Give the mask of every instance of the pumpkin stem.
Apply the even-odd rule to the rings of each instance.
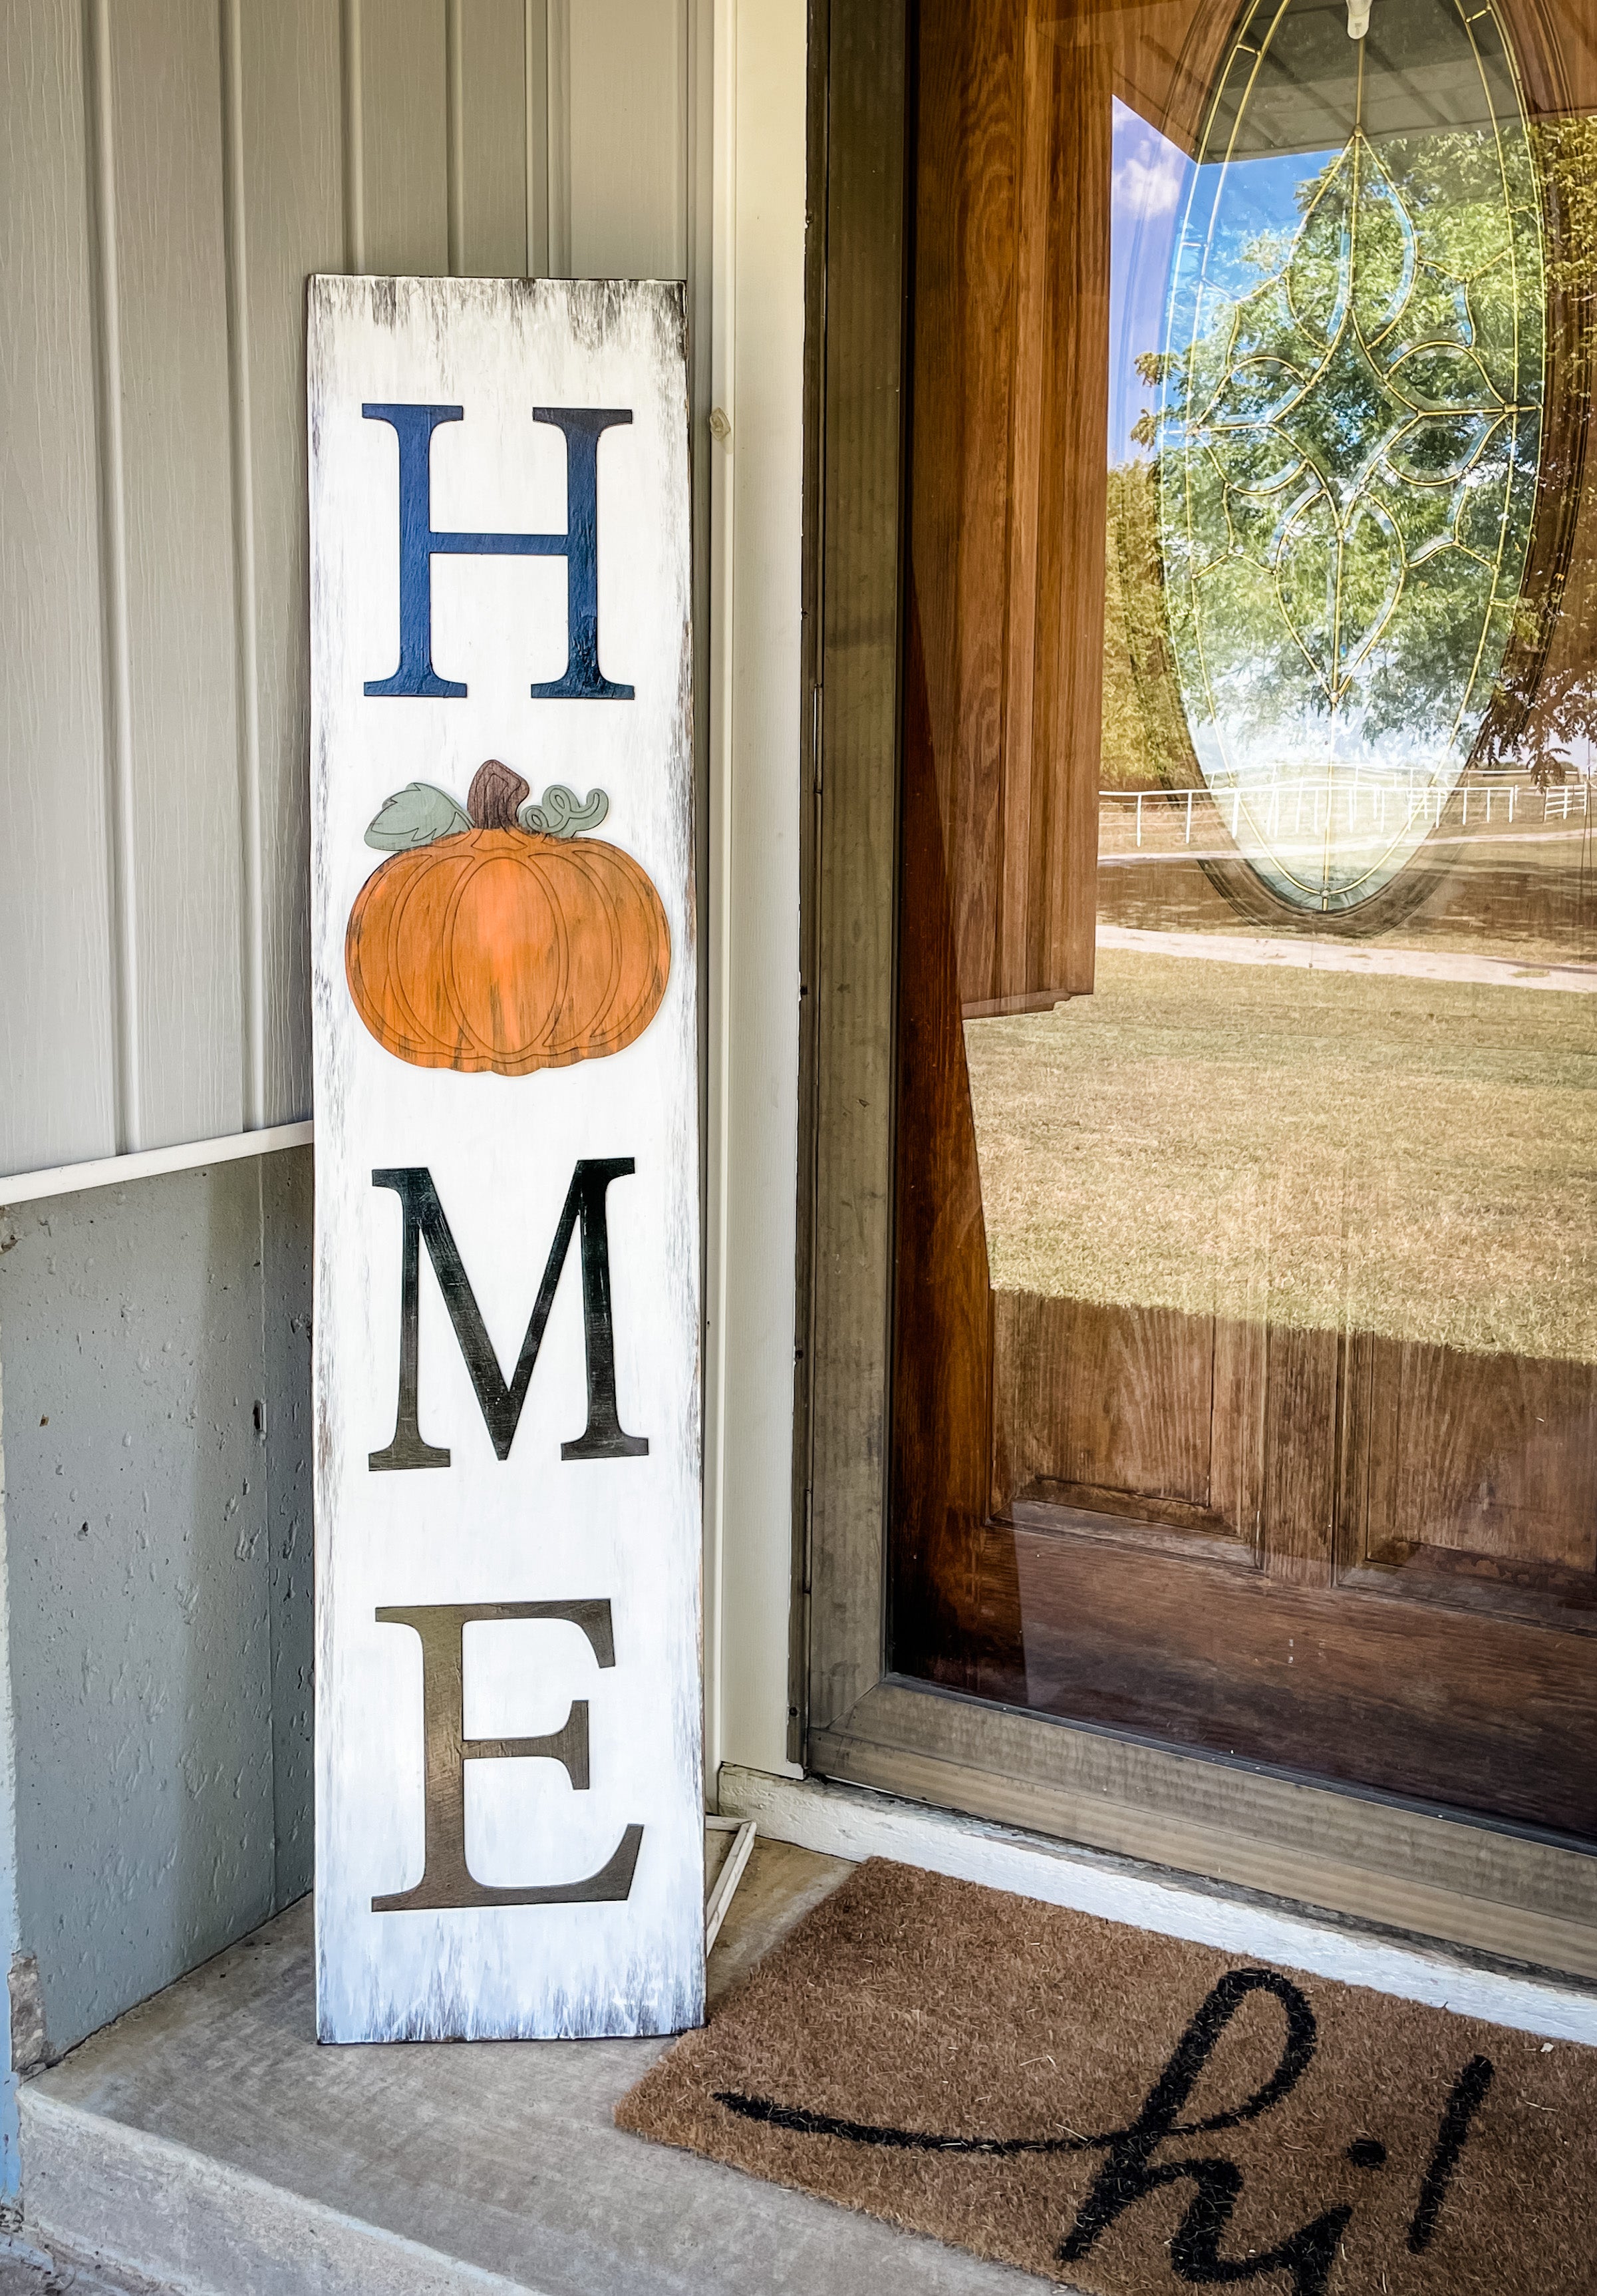
[[[490,758],[483,763],[473,777],[468,793],[467,808],[473,825],[479,830],[510,829],[515,827],[517,808],[529,793],[529,783],[498,759]]]

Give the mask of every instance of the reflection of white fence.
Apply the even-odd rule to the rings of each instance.
[[[1208,800],[1235,839],[1245,814],[1251,825],[1273,840],[1283,834],[1358,833],[1361,824],[1372,836],[1415,824],[1439,829],[1445,816],[1457,819],[1462,826],[1490,827],[1495,817],[1511,827],[1539,797],[1543,821],[1587,816],[1590,783],[1585,777],[1540,791],[1524,779],[1472,783],[1447,789],[1391,779],[1364,778],[1355,774],[1351,779],[1293,780],[1227,791],[1202,787],[1148,791],[1100,791],[1101,804],[1134,808],[1134,844],[1143,846],[1145,807],[1183,813],[1183,842],[1192,844],[1195,800]]]

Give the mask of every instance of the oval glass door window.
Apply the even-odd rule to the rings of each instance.
[[[1375,896],[1410,860],[1470,759],[1512,635],[1535,512],[1544,394],[1544,267],[1537,180],[1516,70],[1497,14],[1445,0],[1374,0],[1366,35],[1352,38],[1345,0],[1264,0],[1245,12],[1221,70],[1171,266],[1159,381],[1159,525],[1174,661],[1197,762],[1242,856],[1275,897],[1300,912],[1348,913]]]

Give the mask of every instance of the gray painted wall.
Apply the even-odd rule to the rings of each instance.
[[[311,1885],[310,1152],[293,1151],[20,1207],[0,1216],[0,1432],[15,1760],[18,1947],[38,1958],[49,2048],[54,2054],[303,1894]]]

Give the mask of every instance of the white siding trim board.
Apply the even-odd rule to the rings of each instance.
[[[72,1163],[0,1179],[0,1210],[45,1198],[110,1185],[118,1185],[174,1172],[206,1168],[219,1163],[312,1144],[313,1124],[305,1120],[154,1150]]]

